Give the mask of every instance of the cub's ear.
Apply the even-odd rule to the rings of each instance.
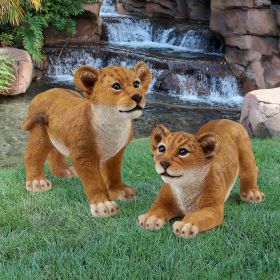
[[[197,139],[201,146],[206,158],[209,158],[214,155],[218,153],[220,149],[220,144],[221,142],[219,136],[216,134],[211,132],[207,132],[207,133],[200,134]]]
[[[81,66],[75,71],[74,76],[74,83],[77,88],[87,96],[91,95],[93,87],[98,78],[98,70],[93,67],[89,66]]]
[[[142,61],[139,61],[133,68],[136,72],[141,81],[142,85],[145,90],[147,90],[149,85],[152,80],[152,75],[147,64]]]
[[[150,136],[151,148],[153,153],[157,148],[158,144],[159,144],[163,137],[164,136],[165,136],[170,132],[164,125],[160,124],[152,129]]]

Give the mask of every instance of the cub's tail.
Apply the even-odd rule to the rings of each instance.
[[[24,122],[21,127],[21,128],[25,130],[29,130],[33,128],[35,124],[44,125],[48,125],[48,119],[46,115],[42,113],[39,113],[33,116],[28,117]]]

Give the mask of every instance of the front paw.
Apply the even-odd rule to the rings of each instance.
[[[241,199],[244,201],[251,203],[258,203],[262,202],[265,198],[265,196],[263,192],[261,192],[258,190],[252,189],[254,190],[250,190],[247,192],[243,192],[241,195]]]
[[[125,185],[122,185],[117,187],[111,188],[108,189],[109,196],[111,200],[127,200],[134,199],[136,196],[136,191],[132,188]]]
[[[42,192],[50,190],[52,187],[52,185],[50,181],[46,179],[32,179],[34,180],[26,181],[26,189],[27,191],[38,192]]]
[[[117,214],[118,210],[118,208],[117,204],[113,201],[103,201],[105,202],[100,202],[91,204],[90,206],[91,212],[94,217],[106,217],[111,216]]]
[[[138,216],[138,221],[141,227],[148,230],[158,230],[163,227],[163,226],[166,222],[166,220],[158,217],[154,215],[145,214]]]
[[[182,221],[178,221],[173,224],[173,230],[174,234],[180,237],[186,238],[187,239],[192,238],[196,236],[198,232],[198,227],[195,225],[191,223],[186,223]]]

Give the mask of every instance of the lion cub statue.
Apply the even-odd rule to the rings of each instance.
[[[74,75],[74,82],[77,88],[84,94],[86,98],[81,97],[77,92],[68,89],[56,88],[48,90],[38,95],[33,99],[29,108],[28,117],[24,123],[23,128],[30,131],[25,157],[26,173],[26,187],[27,191],[39,192],[49,190],[52,186],[50,181],[46,179],[44,172],[44,161],[48,160],[50,172],[57,176],[72,177],[77,173],[81,180],[90,205],[92,215],[96,217],[109,216],[118,213],[118,208],[114,200],[118,199],[123,200],[134,198],[135,194],[134,189],[122,183],[121,178],[121,165],[123,154],[133,134],[133,127],[132,120],[140,117],[145,106],[145,94],[152,79],[151,73],[147,65],[143,62],[139,62],[132,68],[117,66],[111,66],[98,70],[89,66],[83,66],[77,69]],[[68,165],[65,160],[65,155],[70,157],[73,167]]]
[[[249,137],[245,129],[238,123],[227,120],[213,120],[201,127],[197,135],[193,135],[185,132],[171,132],[162,125],[155,127],[151,134],[151,147],[154,154],[155,166],[157,172],[161,177],[164,183],[154,203],[147,213],[138,217],[138,221],[143,228],[151,230],[158,230],[168,221],[176,217],[183,217],[182,221],[176,221],[173,225],[173,231],[177,236],[185,238],[192,238],[199,232],[208,230],[222,224],[224,215],[224,204],[229,195],[238,175],[240,176],[240,189],[241,199],[250,203],[257,203],[264,200],[264,194],[260,192],[257,183],[258,168],[255,161]]]

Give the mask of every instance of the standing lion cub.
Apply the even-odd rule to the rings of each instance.
[[[138,221],[143,228],[154,230],[159,229],[169,220],[176,217],[184,217],[173,224],[173,230],[176,235],[186,238],[194,237],[199,232],[206,231],[219,225],[223,222],[224,212],[224,204],[228,197],[238,175],[240,176],[240,192],[242,200],[253,203],[264,201],[264,194],[260,192],[257,183],[258,168],[255,161],[249,137],[246,131],[240,124],[227,120],[214,120],[202,126],[196,136],[185,132],[171,132],[162,125],[155,127],[151,134],[151,147],[154,154],[155,166],[157,172],[165,183],[162,187],[154,203],[148,212],[138,217]]]
[[[126,200],[135,196],[135,191],[121,182],[121,163],[125,148],[128,144],[133,134],[132,120],[140,117],[145,106],[145,95],[152,78],[149,68],[144,62],[139,62],[132,68],[117,66],[108,67],[98,70],[89,66],[82,66],[74,73],[74,82],[77,88],[82,91],[87,98],[83,98],[75,91],[59,88],[51,89],[38,95],[33,99],[29,108],[28,117],[22,127],[30,131],[25,157],[26,173],[26,190],[31,191],[45,191],[51,188],[51,184],[44,175],[44,163],[47,158],[51,173],[57,176],[72,177],[75,171],[82,181],[91,209],[92,215],[98,217],[114,215],[118,210],[117,205],[113,200],[117,199]],[[64,158],[69,155],[74,167],[69,167]]]

